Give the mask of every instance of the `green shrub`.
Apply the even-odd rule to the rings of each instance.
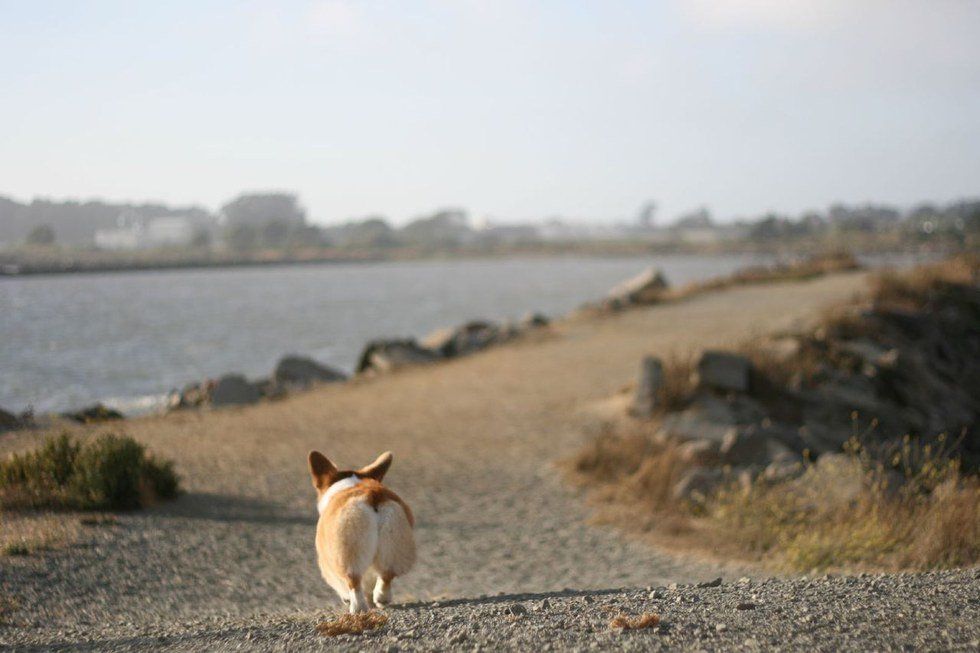
[[[132,509],[143,507],[158,500],[174,498],[179,493],[179,484],[171,462],[157,460],[146,453],[144,446],[129,436],[105,434],[83,444],[64,435],[48,439],[38,450],[12,455],[8,461],[0,461],[0,507],[9,508]]]

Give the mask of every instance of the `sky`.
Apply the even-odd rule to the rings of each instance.
[[[980,2],[969,0],[594,0],[243,0],[103,1],[0,0],[0,193],[23,201],[36,197],[159,201],[216,208],[242,191],[287,190],[297,192],[313,221],[329,224],[379,213],[398,224],[443,207],[465,207],[475,216],[510,222],[561,216],[578,222],[630,220],[647,200],[658,201],[660,222],[705,204],[722,221],[776,210],[792,214],[836,203],[886,202],[906,207],[923,200],[943,202],[980,195]]]

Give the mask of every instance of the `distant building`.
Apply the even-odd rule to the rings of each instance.
[[[195,223],[191,218],[184,216],[172,216],[145,218],[133,212],[125,212],[119,215],[116,228],[96,230],[94,237],[96,246],[103,249],[126,250],[172,246],[179,247],[189,245],[194,237]]]
[[[143,233],[145,245],[150,247],[163,246],[182,246],[190,244],[194,236],[194,226],[191,220],[183,216],[156,217],[146,221]]]

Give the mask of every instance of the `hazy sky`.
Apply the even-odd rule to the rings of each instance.
[[[793,212],[830,203],[875,200],[905,205],[924,199],[943,201],[980,194],[980,2],[965,0],[816,0],[518,1],[442,0],[94,1],[0,0],[0,193],[23,200],[41,196],[201,203],[213,209],[243,189],[297,190],[314,220],[327,223],[378,212],[398,222],[439,207],[456,205],[506,221],[557,215],[608,221],[631,217],[646,198],[659,201],[663,220],[705,203],[722,219],[774,209]]]

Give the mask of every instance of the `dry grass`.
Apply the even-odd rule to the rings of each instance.
[[[719,495],[712,506],[709,521],[749,555],[774,559],[787,569],[866,568],[892,570],[919,570],[972,565],[980,562],[980,479],[960,474],[956,463],[949,463],[941,474],[942,482],[927,490],[939,477],[928,472],[907,479],[902,490],[887,487],[875,469],[868,472],[868,481],[857,496],[837,498],[823,494],[817,499],[794,484],[770,486],[759,484],[747,490],[732,489]],[[810,481],[805,475],[800,483]]]
[[[696,385],[696,360],[694,352],[673,352],[663,360],[664,372],[664,381],[660,394],[658,405],[667,410],[679,410],[685,408],[693,395]]]
[[[858,487],[854,494],[839,494],[833,491],[854,477],[815,477],[824,470],[814,466],[800,480],[773,485],[759,482],[748,488],[734,485],[720,491],[706,506],[695,509],[674,501],[670,490],[688,467],[673,442],[659,443],[636,432],[624,436],[607,432],[583,448],[571,462],[572,480],[591,489],[591,497],[599,504],[598,521],[649,534],[657,543],[715,554],[723,553],[791,570],[858,568],[894,570],[919,570],[976,564],[980,561],[980,479],[962,474],[957,461],[948,457],[948,450],[906,441],[887,471],[860,447],[851,448],[849,461],[857,468]]]
[[[829,273],[860,270],[862,265],[848,252],[832,252],[813,256],[793,263],[768,266],[754,266],[741,269],[727,276],[690,284],[669,293],[667,297],[671,299],[680,299],[690,297],[704,292],[720,290],[742,285],[798,281],[812,279]]]
[[[683,460],[677,444],[671,441],[658,441],[651,438],[638,426],[635,431],[623,435],[607,432],[586,445],[570,460],[567,468],[571,482],[589,489],[591,499],[597,506],[595,521],[599,523],[627,527],[632,530],[653,534],[660,543],[683,545],[692,531],[692,516],[686,508],[673,500],[672,489],[690,465]]]
[[[654,613],[645,613],[633,617],[622,614],[615,616],[610,623],[610,628],[626,630],[635,630],[653,628],[659,625],[661,619],[659,615]]]
[[[938,297],[965,287],[976,286],[980,277],[980,254],[965,254],[933,264],[920,266],[912,270],[902,272],[888,271],[877,274],[872,280],[872,296],[877,307],[898,308],[913,310],[921,310],[927,307],[930,298]]]
[[[12,513],[0,512],[0,556],[20,556],[33,555],[39,552],[59,548],[77,540],[80,535],[79,521],[69,515],[44,513]]]
[[[330,637],[361,634],[367,631],[377,629],[386,625],[388,621],[388,616],[382,612],[373,611],[365,613],[345,614],[331,621],[324,621],[317,625],[316,630],[319,635]]]

